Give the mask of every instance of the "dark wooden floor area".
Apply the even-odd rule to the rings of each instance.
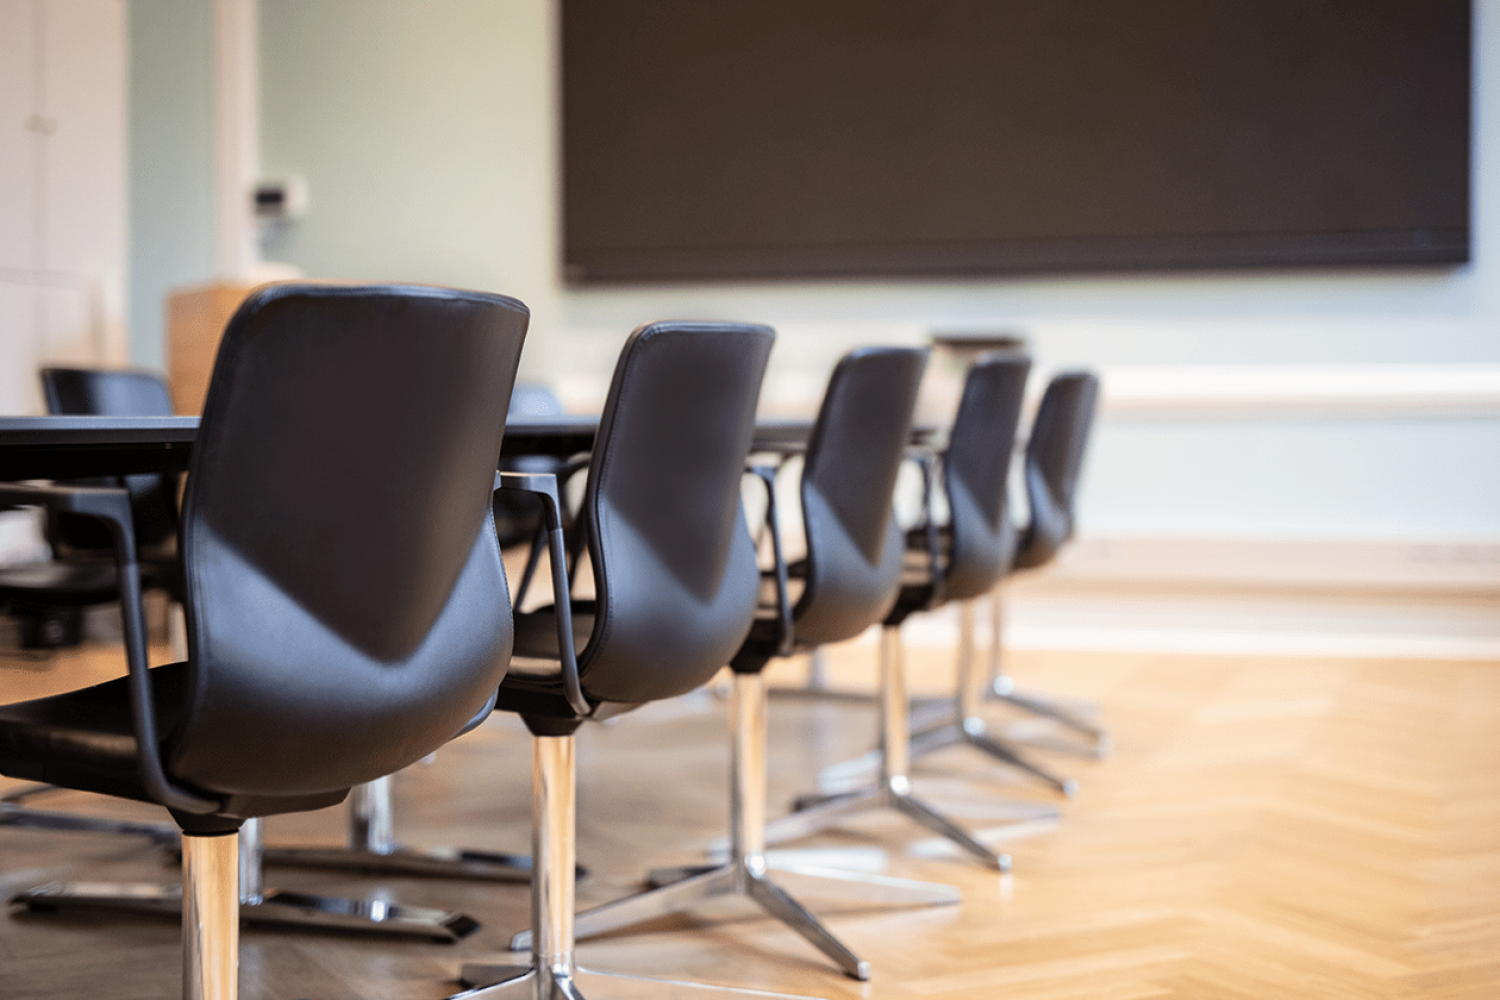
[[[1013,668],[1027,685],[1099,698],[1117,745],[1105,762],[1049,757],[1082,785],[1060,825],[1006,842],[1016,866],[1005,878],[985,871],[899,817],[875,816],[797,845],[800,853],[962,887],[962,905],[908,909],[803,900],[874,967],[869,985],[845,979],[805,942],[737,900],[579,947],[585,966],[836,998],[993,998],[1012,1000],[1475,998],[1500,996],[1500,663],[1020,652]],[[579,856],[595,873],[578,891],[585,906],[629,892],[648,866],[692,861],[727,822],[724,705],[702,693],[585,730],[579,753]],[[484,927],[459,945],[250,929],[242,936],[242,996],[249,1000],[437,1000],[457,988],[454,977],[463,960],[495,953],[529,917],[525,886],[357,876],[284,869],[267,872],[272,886],[456,909],[475,916]],[[181,978],[178,927],[167,921],[10,913],[0,916],[0,999],[175,998]],[[512,719],[498,718],[397,779],[399,833],[411,842],[525,851],[529,840],[529,739]],[[138,840],[0,828],[0,884],[8,890],[42,878],[173,880],[176,871]],[[869,706],[777,699],[772,706],[772,812],[812,785],[816,770],[869,747],[875,718]],[[1050,799],[968,750],[950,750],[923,762],[918,788],[976,830],[999,831],[1006,801]],[[31,695],[92,669],[88,658],[60,667],[0,665],[0,701]],[[268,822],[268,842],[340,841],[345,816],[341,810]],[[80,811],[155,818],[153,810],[70,793],[55,802]],[[867,679],[871,645],[839,649],[834,677]],[[915,654],[913,666],[929,688],[942,686],[948,652]]]

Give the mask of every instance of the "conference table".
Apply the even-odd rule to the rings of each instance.
[[[67,479],[155,472],[186,472],[198,427],[198,417],[36,416],[0,416],[0,482],[33,479]],[[512,415],[508,420],[501,451],[503,457],[543,454],[569,456],[590,450],[600,419],[595,415],[566,414],[547,416]],[[805,443],[813,426],[810,418],[776,417],[757,420],[753,449],[763,451],[782,451]],[[914,430],[914,440],[932,436],[930,427]]]
[[[0,416],[0,482],[40,479],[62,480],[149,473],[176,473],[188,471],[199,424],[198,417],[44,416]],[[463,919],[440,911],[369,904],[356,900],[307,900],[291,906],[249,905],[243,912],[247,920],[277,924],[326,925],[446,939],[451,920]],[[599,424],[597,415],[514,416],[509,416],[500,458],[530,455],[570,456],[591,450]],[[810,419],[782,418],[757,421],[755,449],[782,452],[805,444],[812,426]],[[49,905],[103,906],[128,909],[138,904],[150,912],[165,911],[172,903],[159,901],[154,893],[92,896],[90,887],[81,887],[81,898],[48,896]],[[118,824],[125,832],[155,834],[153,827]]]

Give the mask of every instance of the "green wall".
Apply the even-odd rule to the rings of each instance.
[[[310,208],[303,218],[265,234],[263,258],[292,264],[315,278],[419,281],[470,287],[511,294],[531,304],[551,292],[551,252],[536,237],[551,230],[550,124],[546,35],[547,5],[533,0],[318,0],[262,0],[260,7],[262,162],[266,177],[297,175],[307,180]]]
[[[210,0],[130,0],[128,7],[130,77],[129,110],[129,320],[131,361],[157,369],[165,366],[165,298],[170,289],[211,279],[215,270],[215,237],[213,196],[213,15]]]

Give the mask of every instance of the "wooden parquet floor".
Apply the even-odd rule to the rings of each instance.
[[[1057,827],[1006,841],[1015,869],[1008,877],[986,872],[899,816],[873,815],[796,845],[799,854],[962,887],[961,905],[914,909],[803,900],[874,967],[872,983],[848,981],[802,940],[739,900],[579,945],[584,966],[836,998],[1034,1000],[1500,998],[1500,663],[1131,654],[1015,652],[1011,669],[1030,687],[1098,699],[1116,744],[1104,762],[1048,757],[1082,786]],[[695,861],[705,840],[725,829],[727,752],[722,704],[703,692],[586,730],[579,751],[579,857],[594,873],[578,890],[584,907],[628,893],[648,866]],[[485,925],[459,945],[248,929],[242,937],[242,996],[249,1000],[436,1000],[452,992],[461,962],[496,953],[529,916],[525,887],[272,869],[267,882],[287,889],[385,898],[469,912]],[[15,913],[0,916],[0,999],[171,998],[180,990],[179,932],[172,922]],[[398,830],[410,842],[525,851],[529,836],[529,741],[514,719],[498,718],[397,779]],[[778,698],[771,707],[772,812],[811,786],[817,768],[868,749],[875,719],[869,706]],[[0,828],[0,884],[9,889],[46,875],[159,880],[176,876],[149,848],[127,839]],[[917,789],[972,828],[1002,837],[1001,804],[1050,798],[971,750],[954,748],[921,762]],[[89,669],[88,657],[47,671],[0,665],[0,701],[29,696]],[[269,842],[339,841],[344,815],[338,810],[268,822]],[[868,678],[873,646],[852,644],[835,652],[835,678]],[[913,651],[917,687],[942,688],[949,651]],[[70,793],[55,802],[79,810],[153,818],[153,810]]]

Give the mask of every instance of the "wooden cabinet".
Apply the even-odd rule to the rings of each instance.
[[[175,290],[168,298],[168,375],[171,393],[177,413],[187,415],[200,415],[223,328],[253,286],[245,284],[219,282]]]

